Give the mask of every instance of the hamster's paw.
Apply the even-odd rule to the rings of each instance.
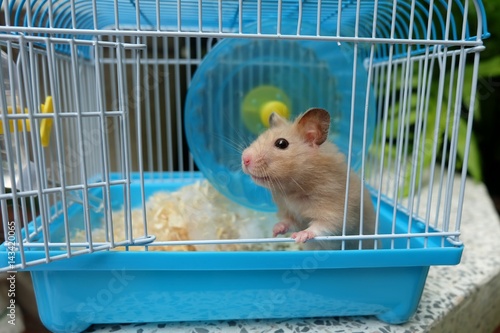
[[[273,237],[276,237],[277,235],[284,234],[289,230],[289,224],[288,224],[285,222],[281,221],[281,222],[276,223],[273,228]]]
[[[311,231],[306,229],[306,230],[301,231],[293,233],[291,236],[291,238],[295,239],[296,243],[304,243],[309,240],[315,237],[316,235]]]

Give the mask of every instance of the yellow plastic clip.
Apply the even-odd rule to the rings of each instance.
[[[40,128],[40,132],[41,142],[43,147],[48,147],[50,143],[50,139],[53,120],[52,118],[45,118],[41,121]],[[52,98],[51,96],[47,96],[44,104],[41,105],[41,110],[43,114],[49,114],[53,113],[53,103]]]
[[[41,142],[43,147],[47,147],[50,143],[50,138],[53,119],[51,118],[45,118],[41,120],[40,129],[40,134]],[[47,96],[44,104],[41,105],[41,112],[44,114],[49,114],[53,113],[53,104],[51,96]],[[29,120],[18,119],[17,121],[18,131],[23,131],[23,122],[25,123],[26,131],[29,132],[31,131],[31,125]],[[14,120],[9,120],[9,128],[10,132],[14,132]],[[4,129],[2,120],[0,118],[0,135],[4,135]],[[12,115],[12,107],[8,107],[7,113]],[[28,113],[27,108],[23,112]],[[20,113],[19,108],[18,109],[18,113]]]

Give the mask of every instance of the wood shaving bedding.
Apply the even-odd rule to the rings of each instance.
[[[169,192],[157,192],[150,197],[146,203],[146,218],[148,222],[148,234],[156,236],[156,241],[172,241],[222,239],[267,238],[272,237],[272,227],[277,221],[276,214],[255,211],[232,202],[222,195],[205,180],[182,187],[179,191]],[[255,251],[278,250],[300,250],[300,246],[294,243],[260,243],[258,244],[226,244],[204,245],[149,246],[148,249],[154,251]],[[123,209],[119,211],[112,211],[112,217],[115,242],[124,241],[126,237],[125,220],[125,213]],[[141,207],[131,210],[132,230],[135,239],[145,234],[144,229],[144,215]],[[104,242],[106,238],[106,230],[104,226],[104,219],[102,217],[101,226],[92,230],[93,242]],[[80,230],[72,237],[73,241],[86,242],[85,230]],[[143,246],[130,246],[129,250],[144,250]],[[125,248],[121,247],[115,249],[122,250]]]

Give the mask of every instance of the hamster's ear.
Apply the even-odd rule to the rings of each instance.
[[[320,108],[311,108],[306,111],[302,116],[298,118],[296,124],[299,132],[303,137],[309,144],[318,146],[325,142],[328,136],[329,129],[330,125],[330,117],[329,113],[325,110]]]
[[[269,122],[270,128],[271,128],[283,125],[287,123],[287,120],[283,117],[278,114],[279,113],[274,112],[273,111],[269,117]]]

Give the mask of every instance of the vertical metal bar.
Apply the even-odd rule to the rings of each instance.
[[[360,179],[361,177],[360,202],[360,228],[359,232],[361,236],[364,234],[363,226],[364,222],[364,210],[365,180],[366,157],[365,153],[367,150],[367,134],[369,113],[371,89],[373,70],[375,46],[372,42],[370,46],[370,53],[368,65],[368,73],[367,82],[365,90],[366,94],[364,111],[363,134],[362,147],[361,170]],[[376,36],[376,24],[378,12],[378,0],[375,0],[374,7],[372,31],[372,37]],[[375,221],[368,221],[368,223],[375,223],[374,234],[378,234],[378,226]],[[359,21],[359,8],[360,4],[358,4],[357,15],[357,20]],[[359,249],[362,249],[363,240],[359,241]],[[374,241],[374,248],[377,249],[378,247],[377,241]],[[356,36],[359,34],[356,30]],[[359,23],[355,25],[358,27]],[[377,216],[378,212],[376,212]]]
[[[299,3],[298,12],[297,30],[296,34],[299,35],[301,30],[303,18],[303,2],[304,1],[300,0],[297,2]]]
[[[278,0],[277,5],[277,35],[281,35],[282,10],[282,0]]]
[[[241,140],[245,146],[250,144],[248,136],[244,134],[246,129],[245,130],[245,126],[242,121],[239,121],[239,126],[235,128],[236,133],[235,134],[241,138]],[[243,75],[238,75],[238,80],[237,87],[241,87],[238,89],[243,90],[244,84],[246,80],[246,77],[244,80]],[[243,57],[243,52],[242,48],[239,48],[237,53],[235,55],[237,61],[241,61]],[[283,58],[283,47],[280,47],[280,56],[282,60]],[[251,79],[252,81],[253,76],[250,76],[248,79],[252,82]],[[238,171],[240,167],[238,164]]]
[[[140,3],[142,1],[136,0],[138,1],[134,1],[135,11],[136,24],[135,26],[136,30],[140,31],[141,29],[141,20]]]
[[[88,168],[86,160],[85,160],[88,155],[86,152],[85,143],[83,134],[84,128],[82,116],[83,112],[81,102],[81,88],[78,69],[79,65],[77,57],[77,47],[74,40],[70,40],[71,54],[71,70],[73,90],[75,100],[74,101],[76,116],[76,121],[77,125],[76,132],[76,136],[78,143],[81,177],[80,181],[83,187],[82,195],[83,197],[83,214],[86,236],[89,243],[89,251],[93,253],[92,234],[92,227],[90,221],[89,210],[90,212],[89,201],[88,175],[87,168]]]
[[[9,5],[9,1],[5,1],[1,2],[0,0],[0,5],[1,11],[4,14],[5,26],[11,26],[10,19],[11,9]],[[3,230],[8,230],[7,228]]]
[[[114,0],[114,26],[116,31],[120,30],[119,10],[119,2],[118,0]]]
[[[24,159],[21,158],[21,169],[20,174],[21,188],[24,190],[35,190],[36,180],[32,179],[32,173],[36,171],[32,170],[37,166],[31,162],[30,153],[29,136],[27,128],[27,123],[24,119],[21,125],[21,132],[22,138],[21,143],[24,149]],[[19,96],[19,110],[25,110],[24,96],[22,86],[23,79],[21,67],[21,63],[19,61],[15,67],[15,71],[17,79],[16,86],[11,88],[11,96]],[[28,231],[28,225],[30,222],[27,212],[27,198],[23,197],[21,200],[22,220],[24,223],[25,230]],[[28,199],[30,202],[33,213],[37,210],[34,206],[34,200],[31,194]],[[25,232],[25,239],[29,241],[31,237],[29,232]],[[13,123],[17,128],[17,120]],[[23,177],[27,174],[27,180]],[[23,160],[27,162],[23,165]],[[27,172],[22,169],[27,168]]]
[[[93,27],[94,29],[98,29],[99,27],[98,23],[97,6],[97,0],[92,0],[92,15]],[[100,37],[99,38],[100,40]]]
[[[454,117],[450,147],[448,158],[448,172],[447,174],[448,178],[447,189],[445,197],[445,203],[443,227],[444,231],[449,231],[450,216],[453,193],[454,180],[458,139],[460,119],[461,105],[462,96],[465,65],[465,59],[466,55],[464,47],[462,46],[460,51],[459,60],[457,80],[454,105]]]
[[[165,86],[164,84],[165,89],[166,117],[166,127],[167,155],[167,159],[168,171],[170,172],[171,176],[174,169],[173,143],[172,122],[172,116],[171,103],[172,97],[170,93],[170,81],[169,48],[169,37],[163,37],[163,57],[165,60],[164,70]]]
[[[206,106],[206,110],[207,118],[207,128],[215,128],[214,124],[215,120],[214,121],[215,115],[214,117],[215,111],[212,110],[214,103],[214,98],[212,94],[208,94]],[[219,84],[216,80],[216,76],[217,75],[213,74],[214,79],[208,80],[207,85],[206,91],[214,91],[213,85],[217,86]],[[215,136],[210,136],[208,145],[209,149],[214,150],[218,148],[215,145]],[[253,74],[248,77],[249,82],[253,82]],[[222,73],[220,70],[218,74]]]
[[[418,64],[417,104],[416,107],[415,135],[413,141],[413,145],[411,161],[410,182],[409,186],[408,211],[409,213],[407,231],[410,234],[413,223],[413,211],[415,196],[415,187],[416,179],[418,176],[416,172],[418,164],[418,158],[420,139],[423,123],[423,112],[424,114],[423,105],[423,96],[425,96],[425,86],[426,76],[425,63],[427,62],[428,54],[424,61],[420,60]],[[410,239],[407,239],[407,248],[410,248]],[[408,124],[408,129],[406,139],[409,139],[409,121]],[[411,105],[411,100],[409,104]]]
[[[21,57],[21,53],[18,58],[18,70],[19,86],[18,91],[25,91],[24,95],[25,99],[21,98],[21,109],[24,110],[27,106],[29,109],[29,103],[39,106],[38,94],[31,92],[28,87],[29,83],[25,81],[32,80],[38,83],[43,82],[39,76],[38,62],[36,61],[37,55],[28,52],[29,60],[24,63],[19,60]],[[31,179],[29,188],[35,190],[43,186],[41,179],[37,178],[36,170],[40,164],[39,155],[39,147],[35,147],[35,140],[32,132],[30,135],[26,134],[25,141],[27,156],[27,160],[30,160],[30,150],[33,157],[33,164],[29,174]],[[38,219],[36,217],[37,208],[37,203],[34,196],[30,196],[30,205],[33,219],[32,220],[32,224],[34,232],[33,234],[37,233]],[[56,170],[51,166],[47,173],[54,179]],[[44,81],[43,85],[44,87],[48,86],[48,76],[46,75],[42,77]],[[24,44],[21,51],[20,52],[26,52],[26,44]],[[27,74],[31,72],[29,71],[37,73],[34,77]],[[30,42],[28,49],[33,46]],[[46,164],[42,161],[42,167]],[[47,67],[43,66],[45,71]],[[23,127],[26,125],[23,121]],[[36,63],[36,67],[32,66]],[[45,65],[45,61],[42,63]],[[55,198],[56,194],[53,195]]]
[[[238,16],[238,31],[240,34],[243,33],[243,0],[238,0],[238,5],[239,9]]]
[[[257,0],[257,34],[261,34],[262,9],[261,7],[262,5],[262,0]],[[299,2],[301,2],[300,0]]]
[[[157,162],[156,171],[163,171],[163,154],[164,156],[163,145],[162,131],[161,120],[160,105],[159,88],[163,82],[160,81],[159,72],[158,45],[158,41],[159,37],[153,37],[152,41],[154,58],[153,69],[153,78],[154,88],[153,86],[154,112],[155,126],[156,150]],[[164,49],[168,45],[163,45]],[[165,62],[162,66],[166,66]],[[152,165],[151,168],[155,168]]]
[[[73,29],[77,29],[76,11],[75,6],[75,0],[70,0],[71,15],[71,19],[72,27]]]
[[[425,224],[426,222],[425,231],[426,233],[429,232],[432,198],[434,193],[433,188],[435,174],[436,164],[436,160],[438,148],[439,137],[441,118],[442,101],[443,97],[444,88],[446,68],[446,62],[447,58],[446,53],[444,51],[442,59],[438,59],[440,69],[438,89],[437,95],[436,116],[433,133],[433,144],[428,187],[429,189],[429,193],[427,198],[426,207]],[[427,247],[428,240],[427,237],[424,241],[424,247]]]
[[[447,106],[446,121],[445,129],[443,134],[445,139],[443,145],[441,161],[441,167],[439,179],[438,196],[436,201],[437,203],[435,220],[436,222],[436,227],[438,227],[439,217],[440,210],[442,201],[442,195],[444,187],[446,158],[448,154],[448,143],[447,141],[450,124],[449,125],[452,105],[453,92],[453,83],[455,79],[455,75],[456,57],[454,53],[452,56],[449,75],[450,75],[449,81]]]
[[[339,37],[341,36],[341,30],[342,12],[342,1],[338,1],[337,13],[337,17],[336,36]],[[392,24],[393,26],[395,23],[395,17],[393,17]],[[393,7],[394,13],[395,11],[396,3],[394,3]],[[393,36],[393,31],[391,31],[391,39]]]
[[[161,0],[156,0],[155,3],[155,10],[157,26],[157,31],[161,31],[161,8],[160,4]]]
[[[143,56],[138,59],[138,66],[141,66],[141,61],[144,61],[143,68],[144,68],[143,75],[136,83],[138,89],[144,87],[142,94],[144,94],[137,101],[144,101],[144,111],[143,116],[145,119],[145,124],[147,129],[145,133],[146,137],[146,157],[147,163],[145,167],[143,166],[144,170],[150,171],[150,172],[154,170],[153,152],[153,142],[152,138],[153,136],[151,116],[152,110],[150,99],[150,95],[151,89],[157,90],[154,82],[152,88],[150,85],[150,75],[155,75],[149,71],[150,65],[150,60],[148,56],[148,51],[142,52]],[[157,54],[153,54],[153,63],[157,63]],[[147,37],[141,37],[144,39],[143,44],[147,45]],[[144,160],[141,154],[140,161]],[[156,37],[152,37],[154,41]],[[143,83],[139,83],[142,79]],[[157,156],[161,158],[161,155]]]
[[[397,153],[396,182],[394,191],[393,214],[393,219],[396,220],[396,215],[398,203],[397,201],[399,190],[400,185],[399,185],[401,173],[401,167],[402,151],[403,145],[398,141],[399,149],[397,148],[398,152]],[[415,1],[412,1],[411,5],[409,27],[409,32],[408,37],[410,40],[413,36],[414,23],[415,13]],[[405,91],[403,99],[403,105],[411,105],[411,96],[408,87]],[[410,66],[408,66],[405,77],[405,83],[410,83],[411,79],[410,74],[414,71],[410,71]],[[407,63],[411,63],[411,54],[412,44],[408,44],[407,51]],[[399,135],[400,140],[409,136],[407,135],[405,136],[403,132],[403,126]],[[404,123],[405,118],[406,114],[404,112],[401,118],[401,122]],[[411,241],[408,238],[408,248]]]
[[[186,91],[188,90],[191,80],[192,74],[191,70],[192,62],[191,53],[192,55],[191,45],[191,43],[190,45],[192,39],[189,37],[185,37],[185,44],[186,62],[185,69],[186,87]],[[194,170],[194,161],[191,154],[188,153],[190,152],[185,152],[188,157],[188,169],[191,173],[191,175],[193,174]],[[182,117],[181,120],[182,122]]]
[[[457,215],[456,218],[455,231],[460,231],[463,206],[467,175],[469,153],[470,151],[470,145],[472,133],[472,126],[474,118],[474,109],[475,99],[477,87],[477,80],[479,65],[480,55],[479,51],[474,54],[474,60],[473,67],[471,92],[469,109],[467,121],[467,134],[465,142],[465,146],[463,159],[463,163],[461,173],[461,178],[458,199]],[[459,242],[459,236],[454,236],[452,241]]]
[[[141,89],[142,85],[140,84],[141,80],[141,56],[142,50],[134,50],[133,52],[135,56],[135,95],[135,106],[137,137],[137,143],[139,170],[140,189],[141,195],[142,212],[144,231],[144,236],[148,236],[148,228],[147,223],[148,221],[146,211],[146,198],[144,180],[143,151],[142,134],[142,114],[143,112],[141,103],[142,99],[141,96],[142,92]],[[141,37],[137,37],[136,41],[139,45],[141,41]],[[142,79],[148,80],[147,76]],[[150,134],[149,127],[147,132]],[[147,112],[149,113],[149,108],[147,108]]]
[[[181,0],[177,0],[177,31],[180,32],[181,30]]]
[[[108,140],[105,111],[105,102],[103,98],[104,88],[102,84],[105,80],[103,75],[102,60],[103,55],[97,43],[94,46],[94,54],[95,60],[94,64],[95,78],[95,94],[97,98],[97,110],[99,113],[99,132],[102,145],[101,154],[101,161],[102,179],[104,183],[103,190],[103,208],[104,224],[106,241],[110,242],[110,246],[114,248],[114,229],[112,215],[110,177],[110,169],[108,155],[109,157],[109,144]]]
[[[400,114],[403,106],[396,98],[397,94],[398,82],[398,63],[394,63],[392,73],[392,78],[388,78],[388,80],[392,80],[393,84],[392,83],[391,101],[389,127],[389,142],[391,142],[391,149],[392,147],[392,143],[394,140],[394,130],[395,116],[396,112]],[[392,168],[392,155],[390,152],[387,156],[387,161],[385,165],[386,169],[389,173]],[[387,193],[389,193],[391,186],[391,182],[392,180],[395,184],[395,180],[388,176],[386,185]],[[401,76],[399,79],[401,83],[404,81],[405,66],[404,62],[401,66]],[[400,91],[401,96],[403,93],[403,88]],[[400,106],[397,111],[396,110],[396,105]],[[390,112],[387,109],[386,112]]]
[[[392,43],[389,47],[389,53],[387,65],[388,70],[387,73],[387,78],[385,90],[384,112],[384,116],[382,134],[382,138],[386,137],[387,129],[388,112],[390,96],[391,80],[390,80],[392,72],[394,50],[394,46]],[[382,187],[384,174],[384,158],[386,145],[386,141],[382,139],[382,145],[380,153],[379,180],[379,186],[377,200],[377,206],[376,211],[379,212],[380,211],[381,203]],[[394,38],[396,22],[397,4],[394,0],[392,10],[391,29],[390,38]],[[393,225],[392,232],[394,233],[396,217],[395,219],[395,212],[394,212],[392,224]],[[379,226],[379,214],[377,214],[375,224]],[[394,238],[391,239],[391,248],[395,247],[394,246]],[[341,6],[339,2],[339,11]]]
[[[56,142],[59,158],[58,162],[61,187],[62,208],[64,220],[65,234],[68,234],[67,229],[69,229],[69,221],[67,209],[66,192],[66,180],[64,174],[64,168],[65,164],[62,158],[64,148],[61,142],[60,134],[61,132],[61,125],[59,117],[60,106],[57,98],[53,100],[54,106],[54,116],[53,129],[55,133]],[[49,211],[50,204],[45,200],[41,188],[47,183],[42,179],[43,171],[36,167],[37,177],[39,184],[38,194],[40,207],[40,215],[44,236],[45,255],[48,263],[50,260],[50,256],[48,246],[48,242],[50,241],[50,237],[48,225],[50,220]],[[46,38],[45,42],[47,53],[47,61],[50,86],[50,91],[57,91],[58,83],[56,73],[56,60],[54,56],[54,46],[51,42],[50,38]],[[32,147],[41,147],[38,129],[36,126],[31,130],[34,130],[34,136],[35,141]],[[67,257],[71,256],[69,245],[69,241],[66,241]],[[33,125],[36,122],[30,113],[30,121]],[[40,156],[43,154],[39,150],[35,156]],[[34,159],[37,165],[41,159]],[[32,73],[33,77],[36,77],[33,72]],[[24,64],[26,60],[22,60]]]
[[[420,143],[421,133],[424,132],[423,137],[425,141],[425,123],[427,113],[425,109],[425,103],[424,99],[427,95],[427,85],[425,84],[428,80],[427,76],[429,71],[429,46],[426,44],[423,63],[423,67],[420,60],[419,73],[419,80],[417,96],[417,104],[416,135],[414,138],[410,182],[410,190],[409,205],[408,209],[409,213],[408,232],[410,232],[414,213],[415,188],[417,179],[423,176],[417,172],[418,164],[418,155],[420,151]],[[429,14],[427,25],[427,33],[426,40],[431,40],[431,34],[434,1],[430,0],[429,5]],[[408,239],[407,247],[410,248],[410,240]],[[419,163],[424,164],[423,160]]]
[[[182,130],[183,132],[182,123],[182,110],[181,99],[180,84],[181,80],[180,75],[180,65],[179,38],[181,37],[174,37],[174,54],[175,62],[174,66],[175,84],[175,92],[176,118],[177,140],[178,158],[178,162],[179,170],[184,170],[184,157],[182,143]]]
[[[222,6],[223,0],[218,0],[218,32],[221,33],[222,33],[223,23]]]
[[[428,151],[427,132],[428,126],[430,126],[429,114],[433,111],[429,109],[430,93],[432,89],[434,66],[438,47],[433,49],[433,55],[430,60],[429,68],[427,70],[428,74],[425,90],[425,95],[423,96],[424,102],[423,108],[424,112],[422,135],[421,134],[422,140],[421,147],[419,150],[420,155],[418,158],[420,161],[419,166],[419,170],[417,171],[418,179],[417,178],[418,183],[417,188],[418,193],[416,207],[415,211],[418,215],[420,211],[421,198],[423,190],[422,186],[423,182],[424,167],[426,167],[426,157],[431,153]],[[432,187],[430,187],[428,194],[430,197],[432,194]],[[430,206],[425,208],[430,209]],[[436,109],[435,112],[439,112]]]
[[[316,34],[318,37],[321,33],[321,19],[322,5],[322,1],[320,0],[318,0],[317,7],[316,19],[317,23],[316,28]],[[375,0],[377,1],[379,0]],[[302,2],[301,0],[300,2]]]
[[[49,19],[49,26],[50,28],[54,28],[54,21],[53,4],[53,0],[48,0],[47,3],[48,7]]]
[[[38,56],[34,50],[34,43],[30,42],[28,46],[29,51],[26,53],[30,55],[29,60],[30,77],[26,77],[24,81],[25,85],[24,91],[32,91],[32,94],[26,94],[27,103],[38,105],[40,102],[39,95],[28,86],[28,82],[32,82],[30,78],[39,83],[43,81],[43,91],[39,93],[42,93],[44,97],[50,95],[50,77],[48,71],[48,63],[47,58],[43,58],[42,55]],[[44,162],[44,154],[40,151],[36,137],[32,135],[31,138],[31,145],[33,149],[34,160],[35,166],[42,165],[46,165]],[[53,157],[52,148],[49,156],[51,163],[51,175],[52,179],[57,179],[56,175],[57,171],[57,166],[53,166],[56,164],[57,157]],[[38,181],[38,186],[43,188],[46,185],[38,175],[35,176],[37,183]],[[38,225],[38,219],[34,219],[33,223],[35,230],[38,230],[37,223]],[[57,200],[57,194],[55,193],[52,197],[55,203]],[[45,198],[38,196],[39,200],[39,206],[41,201]],[[27,75],[28,71],[24,69],[23,74]],[[33,208],[35,205],[34,198],[32,198]],[[39,62],[42,66],[42,69],[40,70]],[[51,50],[47,47],[47,53]],[[26,68],[27,64],[22,67]],[[45,214],[42,211],[41,214]]]
[[[109,80],[111,103],[112,111],[119,111],[120,104],[120,100],[118,97],[119,92],[117,86],[118,78],[117,69],[119,65],[117,61],[117,48],[110,48],[110,63],[105,67],[108,67],[109,71],[110,80]],[[121,145],[120,134],[121,130],[120,117],[112,119],[113,138],[114,148],[110,148],[109,150],[114,152],[116,162],[115,171],[123,174],[123,170],[121,167],[123,164],[123,151],[124,147]],[[102,98],[106,99],[109,97],[105,90]],[[109,36],[109,40],[113,40],[116,41],[116,37]],[[103,104],[107,106],[107,103]]]
[[[201,65],[203,55],[202,54],[202,38],[200,37],[196,37],[196,63],[197,67]],[[192,167],[193,171],[194,169],[194,163],[192,154],[188,151],[190,162],[190,168]]]
[[[222,114],[219,110],[215,109],[216,105],[213,98],[209,101],[211,110],[209,112],[210,116],[211,114],[210,125],[208,128],[212,129],[217,128],[224,128],[224,122],[227,115],[228,114],[224,114],[224,117],[219,116]],[[219,157],[217,162],[221,164],[227,162],[222,160],[221,156],[224,156],[223,152],[224,150],[224,142],[213,135],[211,135],[212,144],[214,148],[214,155]],[[213,80],[212,85],[216,87],[223,86],[225,78],[226,79],[224,71],[218,71],[214,74],[215,80]],[[225,140],[228,132],[224,131],[221,135]],[[222,111],[227,113],[227,108]],[[214,91],[210,89],[209,91]]]
[[[464,46],[461,45],[460,52],[455,100],[454,104],[455,110],[452,138],[451,139],[449,156],[448,183],[447,192],[445,196],[445,202],[444,215],[443,228],[446,232],[449,230],[450,214],[453,192],[455,168],[456,163],[460,117],[461,103],[462,99],[466,54]],[[468,17],[469,1],[465,0],[462,27],[462,40],[466,39],[467,17]],[[468,133],[466,139],[468,138],[470,143],[470,131],[469,127],[472,126],[471,121],[468,125]],[[475,62],[474,66],[477,66],[478,58]],[[462,168],[462,176],[466,172]],[[469,118],[472,117],[469,113]]]
[[[347,168],[346,187],[344,205],[344,213],[342,231],[342,235],[345,236],[347,228],[347,217],[349,202],[350,183],[352,156],[353,143],[354,129],[354,116],[356,109],[356,87],[358,59],[358,43],[354,43],[353,48],[353,70],[351,90],[351,99],[350,122],[347,161]],[[358,37],[359,29],[359,21],[360,1],[357,2],[356,11],[355,37]],[[341,248],[344,249],[345,247],[345,240],[342,240],[342,244]],[[361,219],[358,223],[360,224],[360,229],[362,229],[363,224]],[[360,202],[361,209],[361,213],[363,213],[362,207],[364,203]],[[363,195],[363,191],[361,191],[361,195]]]
[[[373,147],[381,147],[382,145],[381,141],[386,139],[381,135],[381,131],[378,127],[382,126],[382,116],[384,112],[383,107],[384,98],[378,98],[376,102],[376,117],[377,115],[376,124],[376,130],[374,134]],[[373,85],[377,93],[377,95],[381,93],[384,85],[385,75],[385,66],[376,66],[374,69],[375,72]],[[370,164],[372,170],[369,181],[373,188],[379,187],[376,176],[378,171],[377,166],[377,162],[376,149],[369,156],[371,161]]]
[[[203,5],[202,0],[198,0],[198,32],[202,32],[203,28]],[[158,1],[160,0],[156,0]]]
[[[130,161],[130,144],[129,140],[130,130],[128,116],[129,108],[126,99],[127,93],[125,85],[126,79],[126,72],[124,68],[125,64],[123,52],[123,44],[118,42],[116,52],[118,88],[119,110],[121,114],[120,123],[121,130],[120,137],[120,143],[122,151],[122,169],[122,176],[126,182],[124,185],[124,197],[125,227],[125,232],[127,240],[131,243],[133,238],[132,231],[131,202],[131,197],[130,188],[131,182]]]

